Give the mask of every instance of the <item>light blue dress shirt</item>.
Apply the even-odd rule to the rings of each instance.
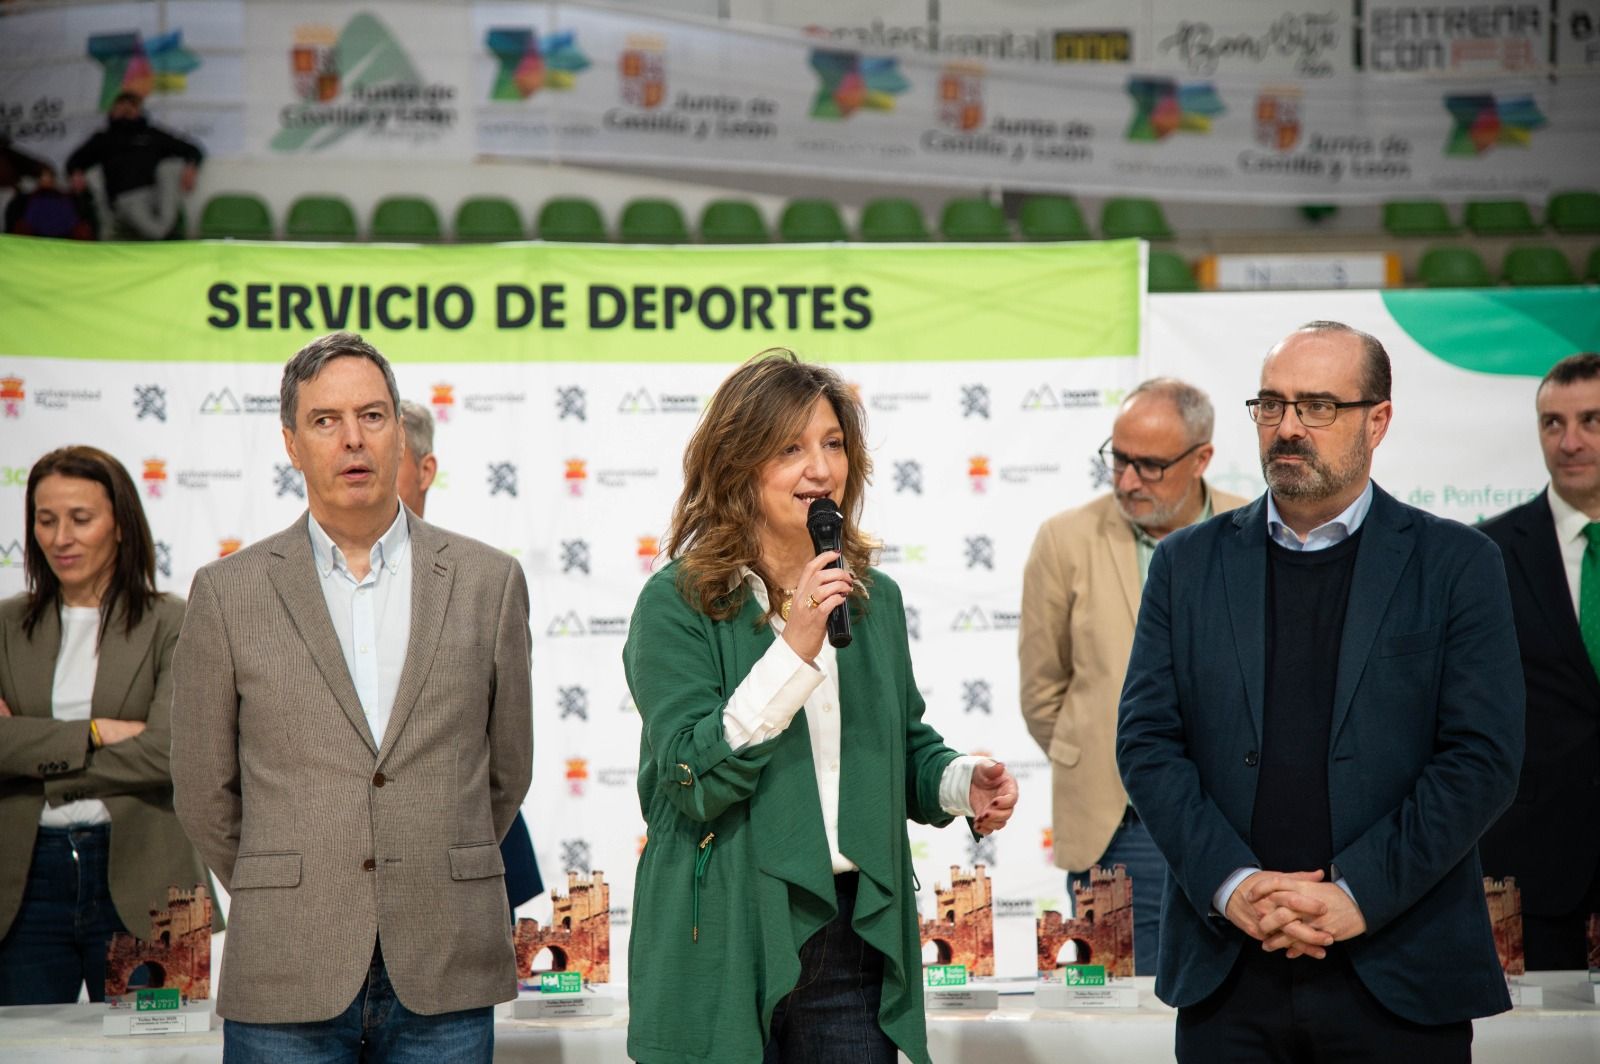
[[[381,747],[399,683],[410,635],[412,578],[407,513],[401,506],[391,527],[369,551],[369,573],[359,581],[351,573],[343,553],[313,517],[308,516],[309,533],[319,583],[352,680],[375,743]]]
[[[1268,535],[1275,543],[1291,551],[1315,551],[1329,548],[1347,539],[1360,528],[1371,508],[1374,491],[1370,478],[1361,495],[1348,507],[1333,519],[1311,530],[1303,541],[1282,520],[1270,490],[1266,497]],[[1218,913],[1225,913],[1227,904],[1235,890],[1247,878],[1261,869],[1254,867],[1245,867],[1237,870],[1225,880],[1213,897],[1213,905]],[[1355,900],[1347,881],[1334,868],[1335,883]]]

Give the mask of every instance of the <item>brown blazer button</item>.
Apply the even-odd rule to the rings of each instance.
[[[372,858],[367,858],[362,865],[362,869],[366,871],[373,871],[376,867],[376,861]]]
[[[372,782],[375,787],[383,787],[387,780],[384,774],[381,771],[374,774]]]

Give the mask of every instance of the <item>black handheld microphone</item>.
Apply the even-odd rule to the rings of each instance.
[[[841,546],[844,518],[837,505],[830,497],[813,500],[808,511],[807,525],[814,548],[818,554],[828,551],[841,551]],[[836,607],[830,612],[826,624],[829,643],[836,648],[848,647],[852,640],[847,602]],[[836,559],[824,568],[842,568],[842,559]]]

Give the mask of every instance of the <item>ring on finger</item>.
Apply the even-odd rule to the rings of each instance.
[[[814,595],[808,595],[807,604],[810,609],[815,609],[819,608],[820,604]]]

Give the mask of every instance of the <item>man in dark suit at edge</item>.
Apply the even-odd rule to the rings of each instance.
[[[1167,861],[1157,995],[1179,1009],[1176,1046],[1179,1061],[1470,1060],[1473,1019],[1510,1007],[1488,917],[1476,847],[1480,834],[1512,798],[1523,746],[1523,688],[1500,552],[1482,533],[1404,505],[1370,482],[1371,458],[1392,420],[1389,359],[1378,339],[1337,322],[1312,322],[1294,331],[1268,354],[1251,408],[1269,492],[1250,505],[1171,535],[1158,548],[1147,581],[1119,714],[1118,762],[1131,799]]]
[[[1600,544],[1600,354],[1580,352],[1559,361],[1543,378],[1536,394],[1539,437],[1550,479],[1549,491],[1486,522],[1481,529],[1499,545],[1504,556],[1526,685],[1527,711],[1526,752],[1515,802],[1481,840],[1485,874],[1515,878],[1521,893],[1525,958],[1528,969],[1580,969],[1586,967],[1587,914],[1600,912],[1600,834],[1591,827],[1600,819]]]

